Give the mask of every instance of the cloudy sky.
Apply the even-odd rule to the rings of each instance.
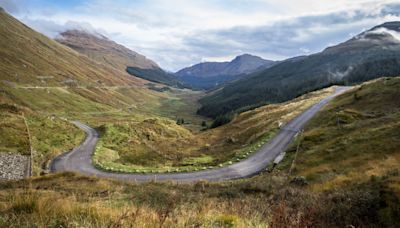
[[[258,55],[266,59],[279,60],[300,55],[304,55],[321,51],[327,46],[339,43],[364,30],[387,21],[400,20],[400,0],[278,0],[120,0],[0,0],[0,5],[13,15],[35,29],[51,37],[67,29],[77,28],[99,32],[120,43],[156,61],[164,69],[172,71],[203,61],[223,61],[232,59],[236,55],[247,53]]]

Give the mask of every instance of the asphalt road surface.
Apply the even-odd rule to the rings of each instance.
[[[259,150],[240,162],[224,167],[201,171],[182,173],[143,174],[121,173],[106,172],[95,168],[92,164],[92,153],[94,152],[96,144],[99,139],[99,134],[93,129],[88,126],[77,121],[72,122],[77,126],[86,132],[87,136],[84,142],[73,150],[57,157],[52,162],[50,168],[52,172],[61,172],[68,171],[77,172],[86,175],[108,178],[130,181],[144,182],[147,181],[164,181],[169,180],[181,182],[189,182],[201,180],[218,181],[229,180],[248,177],[258,174],[262,171],[281,153],[286,150],[289,145],[293,140],[295,136],[314,115],[326,104],[336,96],[344,92],[350,88],[347,87],[337,87],[336,91],[331,95],[325,98],[292,120],[281,129],[269,142],[262,146]]]

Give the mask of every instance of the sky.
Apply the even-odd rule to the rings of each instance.
[[[15,17],[36,30],[52,38],[68,29],[80,29],[92,32],[100,33],[117,42],[156,61],[164,70],[173,71],[204,61],[228,61],[241,54],[247,53],[273,60],[280,60],[301,55],[307,55],[321,51],[325,48],[347,40],[365,30],[388,21],[400,21],[400,0],[278,0],[114,0],[0,0],[0,5]]]

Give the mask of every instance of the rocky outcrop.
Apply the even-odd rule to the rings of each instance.
[[[29,164],[29,156],[24,156],[19,154],[6,152],[0,152],[0,180],[12,180],[21,179],[27,176]]]

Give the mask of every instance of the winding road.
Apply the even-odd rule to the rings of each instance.
[[[337,87],[333,94],[325,98],[292,120],[281,129],[269,142],[264,145],[256,152],[251,155],[246,159],[240,162],[225,167],[208,170],[184,173],[143,174],[123,173],[112,173],[96,169],[92,164],[92,154],[99,139],[99,134],[93,129],[88,126],[77,121],[72,122],[87,133],[87,137],[83,143],[71,151],[55,158],[50,165],[51,172],[59,172],[70,171],[88,175],[122,180],[139,182],[152,181],[162,181],[171,180],[181,182],[191,182],[200,180],[219,181],[250,177],[262,171],[281,153],[285,151],[296,135],[315,114],[325,105],[336,96],[346,91],[350,87]]]

